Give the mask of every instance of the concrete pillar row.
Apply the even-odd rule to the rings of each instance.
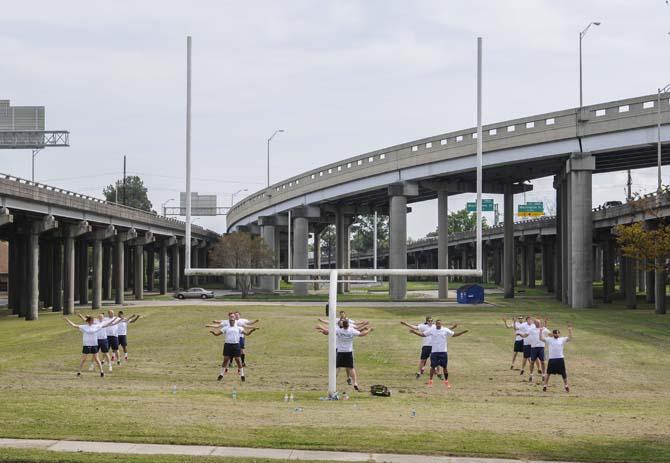
[[[625,293],[626,307],[629,309],[636,309],[636,297],[637,293],[636,288],[637,272],[635,268],[635,262],[633,258],[625,256],[622,259],[622,266],[626,268],[624,273],[625,277],[624,281],[622,282],[625,287]]]
[[[298,269],[304,269],[308,268],[308,253],[309,223],[307,217],[296,217],[293,221],[293,227],[292,231],[293,237],[293,246],[292,267]],[[308,283],[304,282],[295,282],[293,285],[293,294],[303,296],[308,294]],[[307,275],[294,277],[295,280],[305,280],[309,278]]]
[[[442,190],[438,192],[438,202],[437,206],[438,220],[438,269],[448,269],[448,191]],[[438,277],[438,297],[445,300],[448,296],[448,277]]]
[[[611,303],[613,299],[615,279],[615,272],[614,259],[615,253],[614,244],[614,240],[609,230],[608,230],[603,239],[601,245],[603,252],[603,303]]]
[[[146,271],[147,291],[152,292],[154,291],[154,285],[155,263],[155,252],[153,247],[148,247],[146,254],[147,256]]]
[[[55,312],[59,312],[63,310],[63,241],[59,238],[55,238],[53,245],[53,264],[52,287],[52,310]]]
[[[79,293],[78,298],[80,305],[84,304],[88,304],[89,276],[89,264],[88,253],[89,243],[84,237],[79,243],[78,270],[78,289]]]
[[[519,281],[522,286],[528,286],[527,267],[526,251],[527,247],[524,242],[520,242],[518,248],[518,252],[516,255],[518,258],[518,266],[520,275],[519,276]]]
[[[168,286],[168,249],[173,246],[178,242],[175,236],[169,238],[162,241],[160,246],[159,255],[159,291],[161,295],[166,294]]]
[[[400,182],[388,186],[388,194],[390,199],[389,216],[390,235],[389,240],[389,265],[390,269],[407,269],[407,198],[417,196],[419,192],[418,184],[414,182]],[[392,299],[405,299],[407,291],[407,276],[391,276],[389,279],[389,291]]]
[[[279,258],[276,247],[275,232],[275,225],[266,224],[261,225],[261,235],[263,242],[272,253],[273,257],[273,267],[277,269]],[[266,292],[273,292],[277,290],[277,279],[273,276],[261,276],[260,289]],[[263,217],[267,223],[272,217]]]
[[[28,282],[27,286],[29,291],[29,309],[25,317],[26,320],[37,320],[39,308],[39,236],[43,233],[58,227],[58,222],[51,216],[46,216],[41,220],[32,222],[30,228],[28,238],[27,260],[28,264]]]
[[[504,267],[503,272],[504,298],[514,298],[515,274],[515,267],[514,262],[515,258],[514,241],[514,196],[511,182],[504,185],[504,222],[503,255]]]
[[[134,295],[136,300],[143,300],[144,292],[144,244],[135,244],[134,247]]]
[[[103,241],[116,236],[116,230],[114,226],[110,225],[104,229],[96,230],[92,233],[93,245],[93,292],[92,309],[96,310],[102,308],[102,295],[103,273]]]
[[[62,230],[64,238],[64,273],[63,296],[64,304],[63,311],[64,315],[72,315],[74,312],[76,288],[75,289],[76,279],[75,269],[76,267],[76,252],[75,239],[90,232],[92,228],[87,221],[82,221],[75,225],[70,225]]]
[[[527,242],[525,250],[526,258],[526,277],[527,281],[526,284],[528,288],[536,288],[536,268],[535,245],[535,238],[530,238]]]
[[[181,270],[180,259],[180,248],[179,243],[171,248],[172,257],[171,274],[171,283],[172,289],[176,291],[180,288],[180,283],[181,279],[180,274]]]
[[[595,169],[595,158],[589,153],[573,153],[571,157],[566,164],[566,171],[568,175],[570,192],[569,210],[570,220],[570,253],[571,257],[570,288],[571,293],[570,304],[572,308],[589,308],[593,306],[592,233],[593,228],[592,211],[592,173]]]
[[[102,300],[112,300],[113,275],[113,246],[109,243],[103,243],[103,248],[102,287]]]
[[[117,233],[115,241],[115,262],[114,269],[116,285],[115,298],[115,303],[119,305],[123,304],[125,300],[126,278],[127,273],[125,265],[128,260],[126,254],[126,241],[137,239],[137,234],[136,229],[132,228],[127,231]]]
[[[562,244],[564,240],[562,233],[562,214],[563,210],[562,191],[562,187],[561,174],[554,176],[553,186],[556,191],[556,238],[554,243],[552,255],[553,259],[553,283],[555,298],[560,301],[562,300],[563,288],[563,272],[562,268],[563,254]]]
[[[336,233],[336,256],[335,268],[350,268],[349,249],[350,231],[350,227],[354,220],[353,214],[343,208],[338,208],[336,211],[335,223]],[[344,283],[338,283],[338,294],[342,294],[348,290],[348,286]],[[340,281],[345,278],[339,277]]]

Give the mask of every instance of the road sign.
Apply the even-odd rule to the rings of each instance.
[[[533,217],[544,216],[544,207],[543,202],[528,202],[525,204],[518,204],[518,217]]]
[[[492,199],[482,199],[482,211],[485,212],[490,212],[494,211],[494,200]],[[466,208],[468,212],[476,212],[477,208],[476,207],[476,202],[469,202],[466,204]]]

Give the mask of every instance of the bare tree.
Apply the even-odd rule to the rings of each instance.
[[[236,232],[223,235],[214,246],[211,252],[210,257],[213,265],[217,267],[226,268],[263,268],[272,267],[274,257],[272,251],[262,239],[245,232]],[[237,283],[242,293],[243,298],[247,297],[252,285],[252,279],[250,275],[235,274]]]

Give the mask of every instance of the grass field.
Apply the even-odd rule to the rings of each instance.
[[[142,442],[487,456],[590,461],[670,461],[670,396],[667,385],[670,378],[670,318],[654,315],[649,309],[630,311],[615,308],[569,311],[548,298],[525,297],[509,303],[493,295],[494,307],[429,309],[432,317],[458,322],[471,333],[449,342],[451,391],[444,391],[438,383],[431,391],[413,377],[420,341],[399,325],[399,320],[418,321],[428,312],[422,309],[375,308],[347,309],[353,318],[369,319],[378,330],[356,343],[356,358],[363,389],[376,382],[388,385],[394,391],[391,399],[353,393],[340,376],[340,385],[353,396],[350,401],[328,402],[319,400],[326,388],[326,337],[312,330],[321,308],[264,306],[244,307],[244,316],[262,319],[262,329],[249,338],[247,384],[231,376],[217,383],[222,340],[209,335],[201,325],[214,318],[221,318],[227,309],[210,305],[137,309],[147,317],[130,328],[131,360],[103,379],[86,371],[81,379],[75,377],[82,337],[56,314],[43,314],[38,322],[27,322],[0,314],[0,437],[48,438]],[[557,378],[546,394],[509,369],[512,335],[501,323],[500,316],[528,312],[550,315],[551,324],[563,328],[569,319],[575,323],[575,341],[565,349],[573,391],[565,395]],[[297,401],[291,405],[283,402],[285,391],[293,391]],[[235,402],[230,395],[234,386],[239,394]]]

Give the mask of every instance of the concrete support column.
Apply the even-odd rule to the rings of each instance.
[[[19,287],[18,282],[20,281],[18,277],[19,273],[18,266],[19,261],[18,256],[18,235],[14,234],[9,240],[8,251],[8,264],[9,268],[8,279],[8,307],[14,315],[19,313],[18,292]]]
[[[136,300],[143,300],[144,294],[144,246],[141,244],[135,244],[134,262],[134,276],[135,274],[134,283],[134,294]]]
[[[103,260],[102,241],[98,239],[93,241],[93,292],[92,309],[96,310],[102,308],[102,272]]]
[[[168,247],[166,243],[161,243],[159,254],[159,291],[161,295],[167,294],[167,265],[168,267],[167,258],[167,249]]]
[[[570,301],[573,308],[588,308],[593,306],[593,292],[592,285],[593,281],[592,260],[592,231],[593,227],[592,212],[592,173],[595,168],[595,158],[588,153],[574,153],[566,164],[569,177],[570,195],[570,227],[571,281],[570,288],[572,296]]]
[[[602,281],[602,249],[597,245],[593,247],[593,281]]]
[[[437,206],[438,218],[438,269],[448,269],[448,192],[443,190],[438,192],[438,202]],[[448,277],[438,277],[438,297],[445,300],[448,296]]]
[[[625,278],[622,283],[625,287],[625,293],[626,307],[629,309],[636,309],[636,287],[637,273],[635,270],[635,262],[633,258],[629,257],[622,257],[622,267],[625,267]]]
[[[38,316],[39,302],[39,233],[32,229],[28,237],[28,277],[29,299],[29,310],[26,315],[26,320],[37,320]]]
[[[102,288],[102,300],[112,300],[113,274],[112,268],[113,256],[113,247],[108,244],[103,244],[103,262],[102,275],[103,279]]]
[[[505,184],[504,189],[504,236],[503,253],[504,267],[503,271],[504,295],[505,298],[514,298],[515,274],[515,269],[514,260],[515,256],[514,243],[514,197],[512,189],[512,184]]]
[[[275,237],[275,225],[263,225],[261,228],[261,236],[264,243],[271,251],[273,255],[273,267],[277,269],[279,260],[278,252],[275,246],[276,242]],[[276,285],[277,281],[276,277],[272,276],[261,276],[260,289],[266,292],[273,292],[277,289]]]
[[[555,175],[553,182],[553,186],[556,191],[556,237],[552,252],[553,260],[553,283],[555,294],[555,298],[560,301],[562,300],[563,289],[562,272],[562,243],[564,240],[562,233],[562,216],[563,206],[561,190],[561,175]]]
[[[501,250],[500,245],[496,244],[493,250],[493,256],[494,274],[493,278],[496,285],[500,285],[502,280],[501,278],[502,274],[501,265],[502,265]]]
[[[543,239],[541,247],[542,249],[542,281],[548,292],[555,292],[554,279],[554,262],[555,258],[554,253],[554,242],[547,239]]]
[[[407,245],[406,241],[407,237],[406,227],[407,221],[406,213],[407,205],[407,197],[398,195],[390,197],[390,222],[389,259],[389,267],[392,269],[407,269]],[[407,288],[407,276],[389,276],[389,285],[390,297],[393,299],[405,299]]]
[[[63,315],[72,315],[74,312],[75,290],[75,247],[74,238],[68,235],[65,239],[64,260],[64,306]]]
[[[146,277],[147,281],[147,291],[152,292],[154,291],[154,285],[155,263],[155,253],[153,248],[149,248],[147,251]]]
[[[656,259],[655,282],[655,314],[666,314],[666,271],[661,269],[664,268],[665,263],[665,259]]]
[[[525,250],[526,258],[526,264],[527,288],[536,288],[536,265],[535,248],[535,244],[533,240],[530,240],[527,245]]]
[[[603,255],[603,303],[611,303],[613,298],[615,281],[615,269],[614,260],[615,254],[614,245],[614,241],[608,230],[608,232],[602,243]]]
[[[126,261],[125,252],[125,243],[122,241],[121,236],[117,235],[115,246],[115,258],[116,258],[114,270],[116,280],[115,303],[121,305],[124,303],[125,295],[125,283],[126,279],[125,274],[125,265]]]
[[[81,240],[79,248],[79,305],[88,304],[88,294],[89,286],[88,282],[89,278],[88,243],[86,240]]]
[[[172,289],[176,291],[180,288],[180,270],[181,272],[179,245],[176,245],[171,248],[172,256],[171,281]]]
[[[53,244],[53,261],[52,294],[52,310],[55,312],[60,312],[63,308],[63,249],[61,239],[56,239]]]
[[[527,265],[526,250],[527,247],[523,241],[519,243],[519,247],[517,257],[518,257],[519,279],[520,284],[527,287],[528,283]]]
[[[321,240],[320,235],[323,228],[319,226],[317,226],[313,235],[314,236],[313,245],[313,255],[314,269],[321,269]],[[320,289],[318,283],[314,283],[314,289],[315,291]],[[317,279],[321,279],[318,276]]]
[[[654,270],[648,270],[649,266],[647,262],[645,261],[646,266],[645,277],[646,282],[645,287],[646,292],[645,297],[645,301],[648,303],[655,303],[655,274]]]
[[[292,266],[296,269],[308,269],[308,251],[309,223],[307,217],[297,217],[293,219],[293,247]],[[304,296],[308,294],[308,283],[298,282],[293,284],[293,294]],[[309,276],[303,275],[294,278],[300,280],[305,280]]]

